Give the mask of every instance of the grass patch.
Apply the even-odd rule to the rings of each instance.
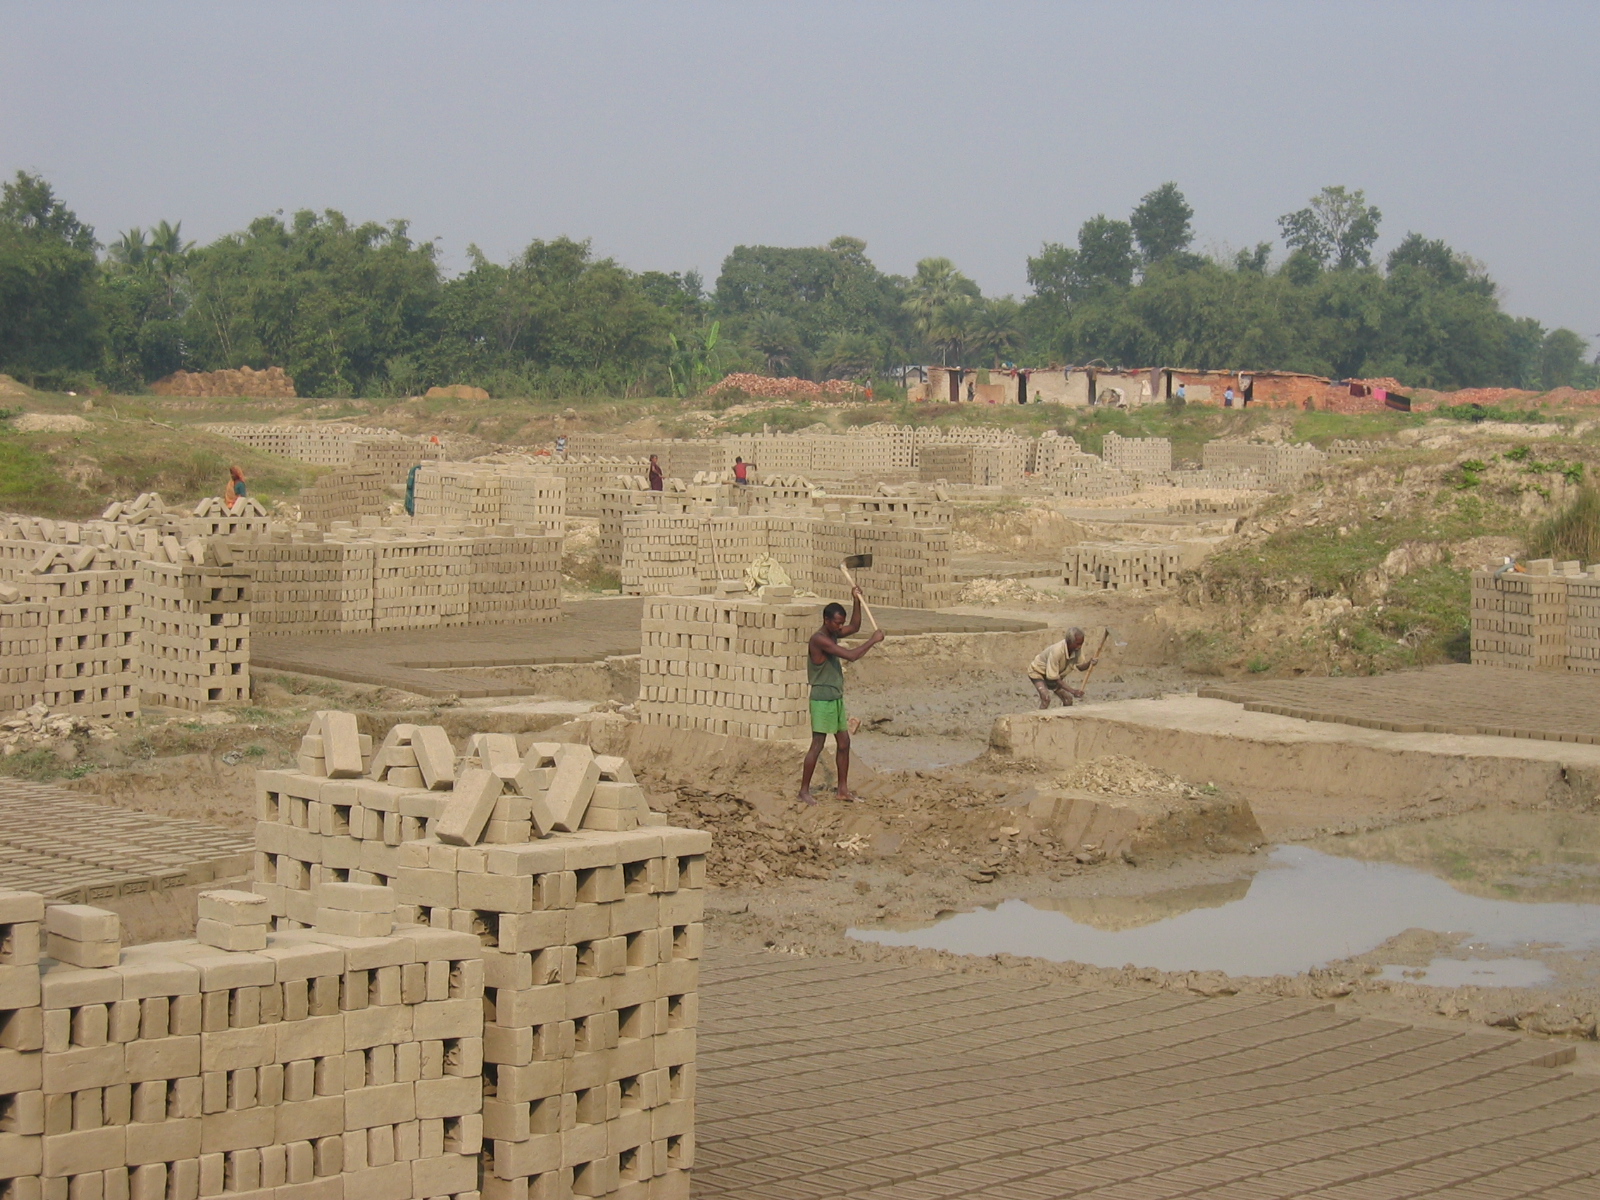
[[[1564,511],[1537,526],[1530,537],[1529,556],[1535,558],[1551,558],[1561,561],[1577,560],[1585,564],[1600,561],[1600,492],[1589,485],[1581,488],[1575,501]]]

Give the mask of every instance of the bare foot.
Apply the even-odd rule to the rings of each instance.
[[[802,789],[799,793],[798,797],[800,801],[809,806],[814,806],[817,802],[809,789]]]
[[[855,735],[858,731],[860,727],[860,719],[853,717],[847,718],[847,730],[850,735]]]
[[[837,792],[837,799],[844,802],[859,802],[859,797],[852,792],[847,790],[841,790]]]

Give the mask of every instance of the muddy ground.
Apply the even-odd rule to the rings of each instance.
[[[1246,889],[1264,865],[1264,848],[1224,839],[1166,856],[1109,856],[1094,846],[1065,844],[1016,804],[1029,788],[1054,781],[987,750],[993,718],[1037,704],[1021,661],[1004,667],[938,662],[851,687],[850,708],[862,722],[855,753],[856,804],[827,798],[811,809],[795,801],[794,758],[777,755],[689,787],[642,760],[634,763],[654,805],[680,824],[712,829],[718,837],[709,860],[708,934],[715,945],[937,965],[952,970],[1178,989],[1206,994],[1256,992],[1326,1001],[1344,1009],[1411,1022],[1489,1025],[1592,1043],[1600,1010],[1600,951],[1546,955],[1556,975],[1548,986],[1436,988],[1378,974],[1386,967],[1419,969],[1460,942],[1449,934],[1413,930],[1378,949],[1306,974],[1237,978],[1216,971],[1170,972],[1134,967],[1114,969],[1000,955],[978,956],[869,944],[846,936],[852,926],[928,924],[942,915],[1018,898],[1066,911],[1083,902],[1125,904],[1135,921],[1149,919],[1151,905],[1193,889]],[[309,713],[328,706],[357,710],[364,728],[378,734],[397,721],[443,724],[456,739],[483,728],[556,737],[583,736],[566,716],[491,715],[485,704],[441,704],[413,695],[263,673],[250,706],[208,720],[153,716],[125,728],[22,739],[8,761],[14,772],[52,780],[109,804],[247,829],[254,819],[252,776],[256,768],[288,766]],[[1049,596],[980,610],[1114,630],[1110,654],[1091,685],[1091,700],[1119,700],[1192,690],[1200,680],[1159,661],[1159,638],[1147,627],[1153,605],[1139,599]],[[170,937],[188,918],[186,898],[176,898],[159,912],[134,906],[124,915],[135,937]],[[1425,856],[1398,844],[1356,846],[1354,852],[1434,869]],[[1114,791],[1139,765],[1113,764],[1080,785]],[[1501,889],[1504,872],[1462,885]],[[613,699],[599,707],[623,713],[606,718],[621,726],[629,712]],[[831,749],[817,777],[820,789],[831,783]],[[1575,898],[1559,889],[1525,898]],[[1171,781],[1192,791],[1201,781]]]

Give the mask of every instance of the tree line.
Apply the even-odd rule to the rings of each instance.
[[[264,216],[202,247],[183,239],[181,222],[130,229],[103,244],[41,178],[21,172],[0,187],[0,370],[41,387],[98,386],[133,392],[177,370],[280,366],[307,396],[409,395],[434,384],[473,383],[497,395],[688,394],[732,369],[822,378],[891,378],[906,363],[988,366],[1078,363],[1298,370],[1335,377],[1392,376],[1409,386],[1595,386],[1599,371],[1578,334],[1506,313],[1483,266],[1442,242],[1411,232],[1379,263],[1372,258],[1383,215],[1361,192],[1332,186],[1278,222],[1281,251],[1269,240],[1226,258],[1194,252],[1193,211],[1174,182],[1155,188],[1123,220],[1100,214],[1082,223],[1074,244],[1048,242],[1027,262],[1028,296],[987,296],[947,258],[926,257],[909,278],[880,271],[859,239],[841,236],[820,247],[737,246],[709,292],[697,272],[635,272],[570,237],[534,241],[508,263],[494,263],[472,245],[466,270],[447,277],[431,242],[414,240],[405,221],[354,223],[335,210]]]

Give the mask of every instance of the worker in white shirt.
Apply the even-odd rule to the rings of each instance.
[[[1085,693],[1068,685],[1065,678],[1069,669],[1075,668],[1080,672],[1088,671],[1097,661],[1093,658],[1085,660],[1080,656],[1086,636],[1081,628],[1073,627],[1067,631],[1064,639],[1048,646],[1037,655],[1028,669],[1028,676],[1038,693],[1040,700],[1039,709],[1049,709],[1052,695],[1060,699],[1063,706],[1071,706],[1075,699],[1082,699]]]

